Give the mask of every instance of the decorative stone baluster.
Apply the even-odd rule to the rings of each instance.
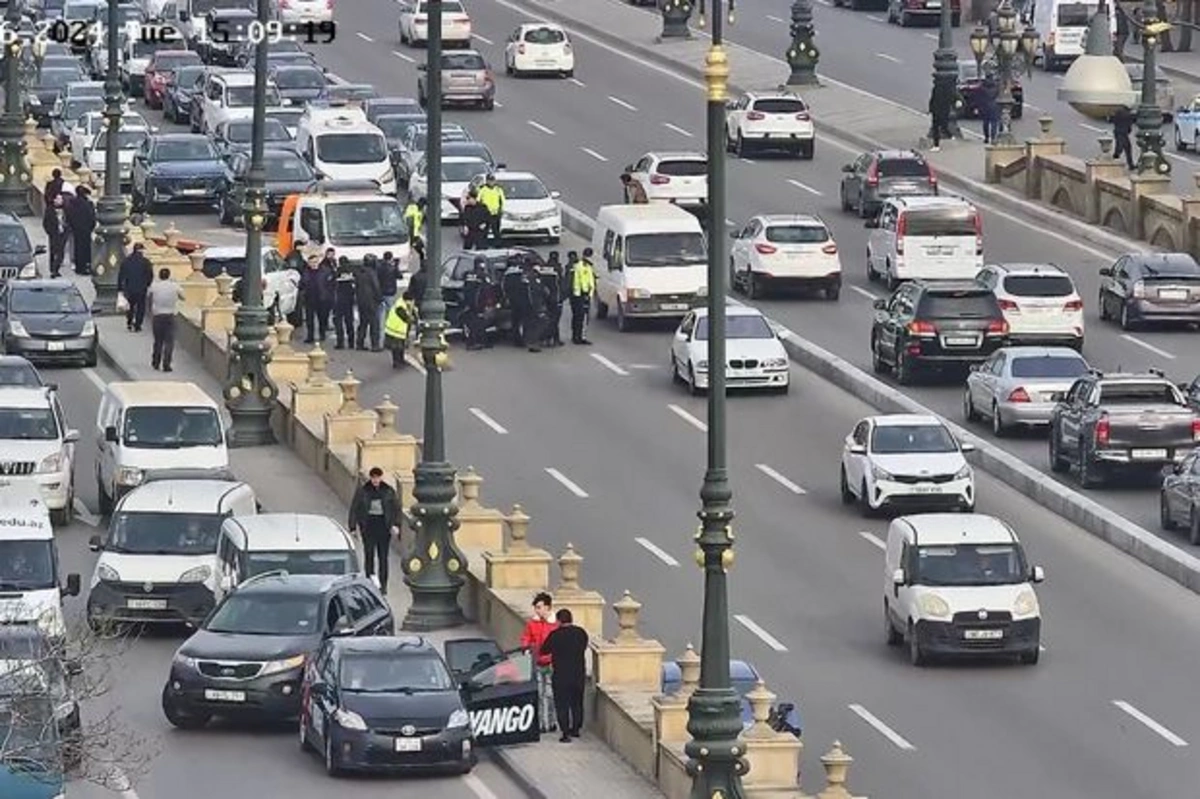
[[[64,170],[69,170],[72,164],[73,158],[72,154],[68,150],[63,150],[58,154],[59,163]]]
[[[173,220],[168,223],[168,225],[164,232],[166,247],[175,248],[178,244],[180,237],[180,233]],[[147,236],[149,239],[149,232]]]
[[[378,424],[376,438],[381,439],[393,439],[398,437],[399,433],[396,429],[396,424],[399,407],[391,402],[390,395],[384,395],[383,401],[375,409],[378,419]]]
[[[324,424],[324,440],[327,450],[346,460],[351,468],[351,473],[354,478],[358,478],[357,444],[358,440],[368,440],[374,437],[378,422],[378,416],[373,410],[369,411],[363,409],[359,402],[359,390],[361,383],[354,375],[353,371],[348,369],[342,379],[337,381],[341,402],[335,413],[325,413]]]
[[[91,169],[85,164],[83,164],[75,171],[80,185],[90,187],[94,186],[95,182],[95,175]]]
[[[236,307],[236,303],[232,300],[232,289],[234,280],[224,268],[215,279],[217,287],[218,296],[213,302],[214,307],[224,307],[231,308]]]
[[[473,510],[482,507],[480,500],[481,487],[483,480],[473,466],[468,466],[463,472],[458,475],[459,499],[460,511],[467,509]]]
[[[275,358],[281,355],[291,355],[295,353],[292,343],[292,338],[295,328],[288,322],[286,318],[282,318],[274,325],[273,330],[276,342],[274,353]]]
[[[684,653],[676,660],[681,676],[680,685],[674,693],[654,697],[651,701],[655,718],[655,734],[657,743],[682,744],[690,739],[687,729],[688,715],[687,701],[698,685],[700,660],[690,642]]]
[[[477,549],[486,551],[501,552],[505,551],[504,540],[504,514],[497,509],[485,507],[480,500],[483,477],[472,467],[468,466],[466,470],[458,475],[457,484],[459,497],[458,528],[455,532],[455,541],[460,549]],[[547,570],[546,581],[550,577]]]
[[[614,603],[613,608],[618,617],[618,633],[615,639],[616,643],[624,645],[637,645],[643,640],[638,631],[638,618],[642,605],[633,598],[630,591],[626,590],[621,599]]]
[[[190,252],[187,256],[190,262],[192,273],[186,278],[189,280],[209,280],[203,273],[203,266],[206,256],[206,252],[203,248]]]
[[[48,131],[42,135],[41,140],[46,151],[53,153],[56,143],[56,139],[51,132]]]
[[[817,795],[817,799],[854,799],[847,786],[849,768],[854,759],[845,752],[840,741],[835,740],[830,750],[820,758],[821,762],[826,774],[827,788]]]
[[[627,590],[621,599],[612,606],[618,617],[619,630],[615,639],[610,641],[593,635],[590,644],[593,656],[595,682],[598,686],[658,693],[661,689],[662,671],[665,648],[658,641],[641,637],[637,629],[638,619],[642,606]],[[563,604],[560,597],[556,596],[556,603]]]
[[[677,661],[680,670],[681,680],[677,695],[685,700],[689,699],[699,686],[701,670],[701,660],[692,643],[688,642],[684,653]]]
[[[1112,156],[1114,144],[1114,138],[1109,135],[1104,135],[1097,138],[1100,150],[1100,157],[1106,160],[1110,160]]]
[[[412,507],[413,470],[418,459],[416,438],[401,434],[397,429],[398,407],[391,400],[390,395],[385,395],[382,401],[374,410],[376,421],[374,434],[370,437],[360,438],[357,442],[357,473],[362,474],[372,466],[377,466],[394,479],[404,507]]]
[[[520,504],[515,504],[506,520],[509,528],[510,536],[505,552],[516,553],[528,552],[530,548],[528,541],[528,528],[530,521],[530,517],[524,513],[523,508]]]
[[[274,383],[286,392],[293,390],[294,385],[303,383],[308,378],[309,360],[306,354],[298,353],[292,343],[294,328],[284,317],[274,327],[274,336],[277,342],[267,365],[267,369]]]
[[[778,695],[767,690],[765,683],[760,677],[751,691],[746,694],[746,698],[750,705],[754,724],[742,734],[744,738],[772,739],[777,733],[768,725],[771,709]]]
[[[358,393],[362,382],[355,378],[353,371],[348,369],[344,377],[338,383],[342,393],[343,401],[341,406],[338,410],[338,415],[348,415],[360,413],[364,410],[358,402]]]
[[[507,522],[510,537],[506,547],[501,526],[499,540],[494,542],[495,546],[483,551],[486,585],[494,591],[519,589],[533,592],[546,590],[549,584],[552,558],[548,552],[531,546],[527,541],[530,518],[519,504],[513,506],[511,513],[501,521]],[[456,543],[461,543],[456,535]],[[557,601],[560,606],[564,601]]]
[[[581,591],[580,576],[583,559],[575,550],[572,543],[568,543],[565,551],[558,559],[561,581],[554,593],[559,596],[574,594]]]
[[[149,214],[146,214],[139,225],[142,235],[146,242],[153,242],[157,231],[157,224]]]
[[[792,792],[797,790],[803,744],[798,737],[788,732],[775,731],[768,723],[776,698],[775,694],[767,689],[765,684],[760,678],[752,691],[745,696],[750,705],[754,722],[741,736],[745,746],[745,757],[749,766],[749,771],[744,781],[748,789],[765,792]]]
[[[277,331],[274,327],[268,327],[268,332],[264,342],[266,347],[267,352],[272,358],[277,348],[279,343]],[[232,350],[233,337],[231,333],[230,341]]]
[[[210,304],[201,310],[201,323],[203,331],[207,334],[212,334],[222,338],[229,336],[233,332],[235,321],[236,304],[232,299],[232,290],[233,278],[229,276],[227,272],[223,271],[215,279],[217,293]]]
[[[318,342],[308,354],[308,358],[310,362],[310,369],[308,385],[313,386],[327,386],[332,382],[327,372],[329,355]]]

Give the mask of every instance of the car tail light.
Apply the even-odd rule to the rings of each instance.
[[[834,243],[830,243],[823,246],[821,251],[825,254],[830,255],[836,255],[838,251],[837,245]]]
[[[1200,418],[1194,418],[1191,425],[1192,429],[1193,441],[1200,441]]]
[[[998,299],[998,307],[1003,311],[1019,311],[1019,305],[1014,301],[1006,299]]]
[[[1097,446],[1106,446],[1109,444],[1111,431],[1110,422],[1107,415],[1103,415],[1097,422],[1094,429],[1095,442]]]
[[[280,0],[280,8],[287,9],[291,7],[290,0]]]
[[[937,329],[936,325],[928,321],[916,320],[908,324],[907,329],[909,335],[920,337],[933,337],[937,335]]]
[[[756,251],[761,254],[768,255],[774,254],[778,252],[778,248],[770,244],[764,243],[757,243],[755,246]]]
[[[878,167],[877,162],[872,162],[868,170],[866,177],[866,184],[869,186],[878,186],[879,182]]]
[[[334,6],[334,0],[326,0],[326,8],[330,10],[333,10]]]
[[[650,183],[653,185],[665,185],[670,183],[670,177],[658,174],[654,174],[650,176]]]
[[[1132,291],[1132,296],[1135,298],[1144,298],[1146,294],[1145,289],[1145,285],[1142,281],[1138,281],[1133,284]]]
[[[261,288],[265,291],[267,288],[267,281],[265,278],[260,281],[261,283]]]
[[[747,114],[747,119],[753,121],[759,121],[765,119],[765,114],[761,112],[756,111],[752,111]]]
[[[494,83],[494,73],[490,70],[484,71],[483,81],[485,85],[490,85]]]
[[[896,234],[896,251],[898,255],[903,255],[904,251],[904,238],[906,234],[907,224],[906,214],[901,212],[897,223]]]
[[[1019,387],[1011,391],[1007,399],[1008,402],[1019,403],[1027,403],[1031,402],[1031,398],[1023,387]]]
[[[1079,312],[1083,310],[1083,304],[1082,300],[1070,300],[1064,306],[1064,311],[1069,312]]]
[[[797,113],[795,118],[799,121],[810,121],[812,116],[807,112],[801,112]]]
[[[929,166],[928,179],[928,184],[936,190],[938,183],[938,178],[936,172],[932,166]]]
[[[990,337],[1001,336],[1007,335],[1009,332],[1009,326],[1006,320],[994,320],[989,323],[985,334]]]
[[[518,54],[524,55],[526,52],[526,47],[524,43],[520,43],[518,47]]]

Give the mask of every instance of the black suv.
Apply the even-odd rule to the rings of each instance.
[[[201,728],[214,716],[286,719],[297,717],[300,710],[300,688],[305,664],[327,638],[394,634],[395,625],[393,613],[371,581],[361,575],[292,575],[271,571],[242,583],[216,607],[199,629],[176,652],[162,696],[162,709],[170,724],[183,729]]]
[[[33,245],[19,217],[9,212],[0,212],[0,285],[18,277],[30,278],[37,276],[36,258],[48,252],[45,245]]]
[[[895,372],[898,382],[909,385],[920,370],[964,369],[972,364],[982,362],[1007,344],[1009,328],[995,297],[987,288],[970,281],[914,281],[901,286],[887,299],[876,300],[871,337],[872,363],[875,373]]]

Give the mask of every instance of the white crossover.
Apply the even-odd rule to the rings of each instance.
[[[707,157],[698,152],[660,152],[646,154],[635,163],[625,167],[632,180],[626,190],[625,202],[630,203],[634,201],[631,185],[640,184],[649,202],[667,202],[684,206],[697,206],[705,204],[708,198]]]
[[[550,23],[526,23],[517,27],[509,37],[505,46],[505,66],[507,74],[515,76],[534,74],[551,74],[569,78],[573,76],[575,67],[575,53],[567,33],[561,26]]]
[[[745,292],[751,299],[765,296],[770,290],[790,288],[820,292],[829,300],[838,300],[842,279],[842,266],[837,245],[827,225],[818,217],[806,214],[791,215],[762,215],[753,217],[740,229],[731,234],[733,239],[730,250],[730,285],[736,291]]]
[[[422,46],[428,42],[428,14],[429,0],[401,0],[399,22],[399,37],[401,42],[416,46]],[[459,0],[445,0],[441,3],[443,16],[442,27],[443,44],[450,46],[457,45],[464,47],[470,47],[472,31],[472,22],[463,5]]]
[[[815,128],[810,108],[802,98],[793,93],[785,91],[750,92],[730,104],[726,114],[726,147],[741,157],[749,156],[752,147],[757,150],[774,150],[792,153],[806,160],[813,159],[815,148]]]
[[[992,291],[1009,326],[1009,340],[1014,343],[1031,344],[1060,344],[1082,351],[1084,339],[1084,323],[1083,302],[1070,276],[1066,271],[1054,264],[987,264],[976,278]]]
[[[39,489],[41,498],[56,524],[69,524],[73,516],[74,488],[73,470],[76,445],[80,436],[77,430],[69,428],[56,392],[48,387],[32,388],[5,388],[0,395],[0,473],[5,481],[29,483]],[[84,325],[94,327],[94,323],[89,321]]]
[[[780,340],[759,310],[748,306],[730,306],[726,309],[726,382],[729,389],[752,388],[773,389],[786,394],[790,384],[790,377],[788,356]],[[671,346],[670,365],[672,380],[686,384],[692,394],[703,393],[710,385],[709,351],[710,321],[706,308],[697,308],[686,314],[675,333]]]
[[[130,184],[132,179],[132,166],[135,153],[139,150],[150,133],[148,128],[121,128],[118,133],[118,156],[120,183],[126,186]],[[100,131],[86,151],[86,164],[98,179],[103,177],[106,170],[106,152],[108,133],[106,129]]]

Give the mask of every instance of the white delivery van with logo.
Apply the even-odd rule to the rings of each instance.
[[[62,642],[67,633],[62,604],[62,596],[77,596],[80,591],[80,575],[68,574],[65,586],[59,583],[59,557],[52,530],[49,511],[37,486],[29,483],[0,480],[0,624],[35,624],[54,641]]]

